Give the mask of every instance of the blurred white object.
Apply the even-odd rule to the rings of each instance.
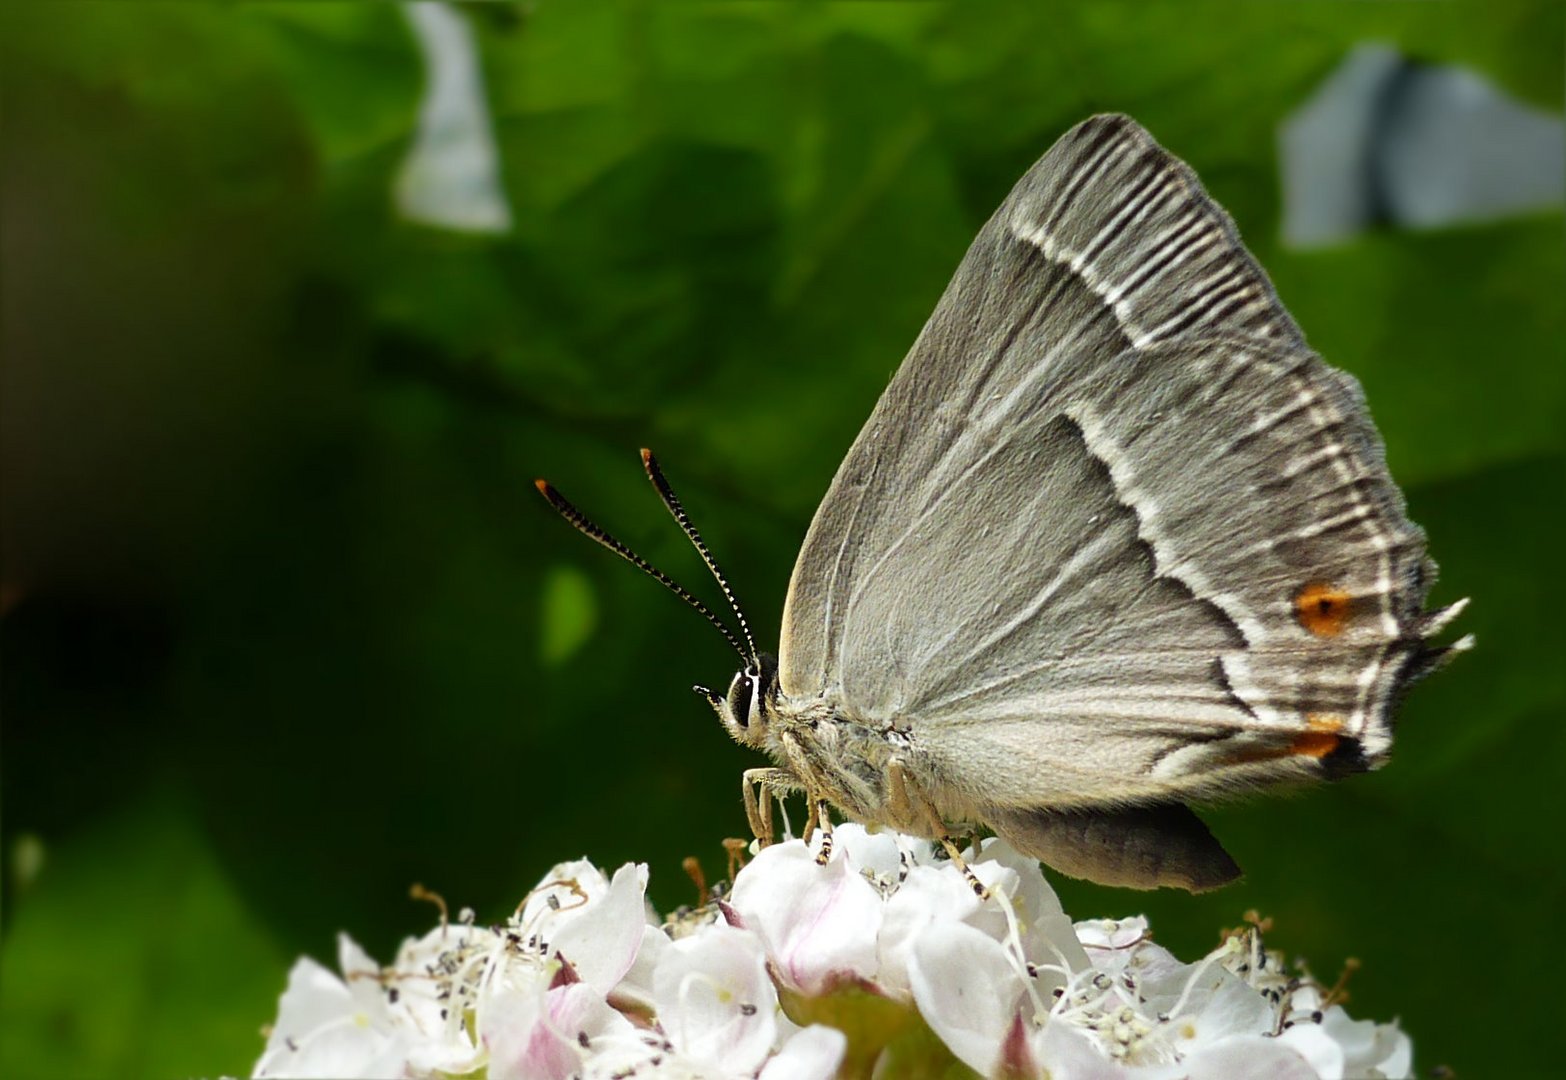
[[[1379,221],[1410,228],[1430,228],[1485,221],[1562,205],[1566,183],[1566,125],[1560,116],[1513,100],[1478,75],[1460,67],[1416,64],[1386,45],[1364,45],[1354,49],[1308,100],[1283,122],[1278,136],[1284,203],[1284,241],[1299,247],[1322,246],[1347,239]]]
[[[513,219],[500,182],[498,156],[473,34],[464,17],[445,2],[418,2],[402,5],[423,55],[426,71],[426,85],[414,142],[398,176],[395,193],[398,209],[407,220],[461,231],[501,233],[509,230]]]

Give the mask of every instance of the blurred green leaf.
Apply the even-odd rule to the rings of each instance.
[[[542,661],[548,666],[557,666],[575,654],[591,637],[597,622],[597,607],[592,579],[574,567],[561,565],[549,570],[543,580],[540,601],[542,624],[540,648]]]
[[[3,969],[4,1010],[0,1014],[0,1071],[7,1076],[192,1076],[246,1073],[263,1046],[260,1028],[274,1015],[291,959],[262,932],[242,897],[219,870],[186,805],[143,801],[89,830],[50,846],[47,866],[34,886],[12,905]]]

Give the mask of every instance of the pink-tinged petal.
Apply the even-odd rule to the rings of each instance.
[[[1343,1047],[1316,1023],[1296,1023],[1271,1042],[1279,1046],[1288,1048],[1306,1062],[1311,1070],[1309,1075],[1327,1080],[1338,1080],[1345,1075],[1345,1055]]]
[[[1034,1032],[1030,1040],[1035,1057],[1041,1068],[1041,1074],[1052,1080],[1129,1080],[1140,1076],[1106,1057],[1088,1035],[1063,1020],[1054,1019],[1046,1022],[1043,1027]]]
[[[719,900],[716,905],[724,921],[729,925],[738,928],[747,929],[743,918],[726,900]]]
[[[542,984],[503,990],[492,996],[487,1003],[480,1022],[480,1037],[489,1053],[488,1077],[492,1080],[565,1080],[580,1070],[582,1050],[575,1038],[568,1035],[553,1023]],[[556,992],[567,993],[582,983]]]
[[[729,904],[748,926],[759,934],[782,978],[806,994],[818,994],[838,981],[871,981],[877,969],[877,938],[882,922],[882,900],[877,892],[840,854],[823,867],[816,863],[815,854],[800,841],[790,841],[763,849],[737,876]]]
[[[983,932],[963,923],[936,923],[914,943],[908,975],[915,1003],[926,1022],[961,1061],[987,1076],[996,1064],[1003,1038],[1017,1010],[1024,987],[1003,946]]]
[[[752,1073],[767,1059],[777,1037],[777,995],[766,968],[766,956],[757,935],[721,924],[671,943],[663,953],[654,976],[654,997],[660,1026],[683,1059],[718,1073]]]
[[[1199,1048],[1182,1060],[1182,1077],[1191,1080],[1320,1080],[1324,1077],[1342,1074],[1319,1073],[1294,1047],[1283,1044],[1281,1039],[1242,1034]]]
[[[768,1061],[761,1071],[758,1080],[834,1080],[847,1049],[847,1039],[843,1033],[833,1028],[817,1024],[802,1029],[787,1040],[780,1051]]]
[[[1035,1060],[1029,1040],[1029,1029],[1022,1010],[1017,1010],[1002,1042],[1000,1052],[994,1071],[997,1076],[1023,1078],[1037,1076],[1040,1070]]]
[[[617,870],[606,891],[579,911],[559,912],[552,919],[546,915],[541,925],[555,953],[569,962],[581,980],[594,988],[601,996],[607,994],[631,968],[644,935],[646,866],[638,864],[626,864]]]
[[[635,1040],[636,1027],[620,1013],[610,1006],[587,984],[579,983],[569,986],[550,990],[546,995],[547,1016],[555,1032],[585,1048],[592,1048],[603,1040]]]

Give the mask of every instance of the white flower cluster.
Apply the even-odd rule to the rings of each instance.
[[[308,958],[296,963],[255,1076],[432,1077],[483,1073],[489,1080],[636,1077],[757,1077],[768,1080],[961,1072],[958,1062],[984,1076],[1159,1080],[1405,1077],[1411,1070],[1411,1042],[1396,1026],[1353,1020],[1307,977],[1290,974],[1252,926],[1232,934],[1203,960],[1185,965],[1151,941],[1143,918],[1070,923],[1036,863],[991,839],[970,864],[991,895],[981,901],[956,865],[936,857],[929,842],[844,824],[834,831],[834,856],[823,866],[800,839],[765,848],[740,872],[728,896],[660,925],[645,903],[646,867],[627,864],[609,878],[586,861],[558,865],[505,924],[485,928],[465,919],[404,943],[393,965],[382,969],[345,935],[340,938],[341,978]]]

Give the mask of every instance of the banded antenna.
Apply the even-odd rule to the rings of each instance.
[[[717,565],[708,548],[666,479],[655,457],[649,449],[643,448],[641,454],[646,473],[672,516],[695,548],[718,584],[735,616],[749,650],[748,659],[759,670],[759,655],[747,621],[725,576]]]
[[[592,521],[545,480],[537,479],[534,485],[558,514],[575,529],[627,561],[663,585],[699,613],[720,632],[729,644],[747,665],[756,664],[755,649],[741,614],[741,627],[746,629],[745,640],[750,646],[749,652],[729,627],[700,599]],[[726,582],[710,559],[693,528],[687,530],[733,605],[734,601]],[[677,521],[684,517],[682,508],[676,514]],[[677,499],[670,508],[673,513],[679,505]],[[671,490],[665,501],[667,506],[673,497]],[[661,471],[654,482],[657,486],[662,479]],[[668,488],[664,481],[659,494]],[[644,462],[651,458],[644,450]]]

